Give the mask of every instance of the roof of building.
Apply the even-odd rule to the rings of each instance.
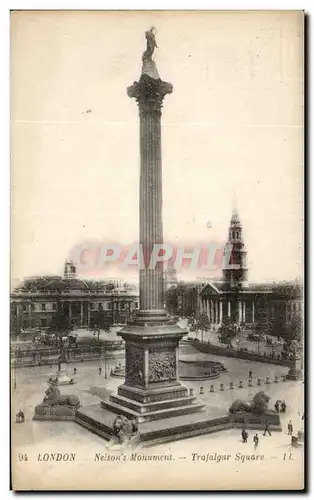
[[[302,284],[297,281],[280,281],[282,282],[262,283],[248,283],[247,287],[237,290],[242,293],[274,293],[282,295],[289,295],[294,296],[302,294]],[[207,285],[217,292],[226,292],[231,291],[227,282],[222,280],[218,281],[212,281],[205,284],[203,290]]]
[[[109,291],[116,288],[114,285],[106,281],[89,280],[85,280],[77,278],[64,278],[61,276],[44,276],[40,277],[34,277],[25,279],[22,283],[15,288],[13,292],[43,292],[75,290],[95,292]]]

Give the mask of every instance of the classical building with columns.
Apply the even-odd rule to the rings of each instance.
[[[185,316],[193,315],[198,312],[207,314],[212,326],[219,327],[223,321],[227,319],[237,326],[244,326],[251,327],[258,321],[268,319],[278,326],[278,331],[292,319],[296,313],[302,317],[303,291],[299,282],[248,283],[248,270],[246,262],[247,251],[243,239],[242,226],[238,212],[234,207],[228,233],[228,239],[225,247],[221,280],[213,281],[205,280],[178,286],[176,298],[177,314]],[[175,288],[169,291],[169,297],[174,296]],[[170,300],[168,304],[172,310],[174,302]]]
[[[138,307],[138,292],[128,284],[112,280],[108,281],[95,281],[76,278],[76,266],[72,261],[66,261],[64,268],[64,276],[49,276],[28,278],[15,288],[11,294],[11,331],[12,335],[36,328],[43,329],[49,326],[53,316],[60,304],[69,317],[73,327],[88,327],[92,316],[97,313],[100,307],[105,311],[112,323],[124,323],[132,318],[132,314]]]

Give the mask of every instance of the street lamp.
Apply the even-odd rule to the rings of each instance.
[[[14,359],[13,366],[13,388],[15,391],[17,387],[16,372],[16,359]]]
[[[112,320],[112,325],[114,325],[115,318],[114,315],[114,303],[115,305],[114,299],[112,294],[111,299],[111,304]]]
[[[106,358],[106,351],[105,347],[102,347],[103,352],[104,356],[104,377],[107,378],[107,373]]]

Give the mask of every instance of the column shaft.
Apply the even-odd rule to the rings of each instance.
[[[80,325],[83,326],[83,302],[81,302],[80,307]]]
[[[90,304],[88,301],[87,312],[87,325],[89,328],[90,322]]]
[[[154,245],[158,244],[162,245],[163,241],[162,208],[162,175],[161,152],[161,134],[160,113],[151,109],[148,110],[140,104],[140,219],[140,243],[142,248],[145,266],[140,271],[140,308],[142,311],[155,310],[164,311],[164,289],[163,268],[162,263],[157,263],[153,269],[148,269],[154,247]]]

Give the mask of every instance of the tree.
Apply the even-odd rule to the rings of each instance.
[[[285,337],[290,341],[294,340],[301,341],[302,337],[302,319],[299,313],[294,312],[290,320],[286,325],[285,330]]]
[[[298,346],[298,350],[300,349],[300,345],[302,341],[303,333],[303,329],[302,318],[299,312],[293,311],[293,312],[289,321],[285,326],[283,330],[283,337],[285,341],[286,351],[289,354],[294,356],[296,351],[296,347]]]
[[[17,307],[16,304],[12,304],[11,302],[10,309],[10,331],[12,336],[16,336],[20,334],[20,323],[18,319],[17,311]]]
[[[69,316],[65,312],[61,304],[59,304],[57,309],[53,314],[49,328],[50,332],[55,334],[59,339],[60,343],[62,343],[62,337],[67,336],[71,332],[73,328],[70,322]]]
[[[228,345],[232,348],[232,341],[236,335],[237,334],[237,330],[235,325],[231,322],[230,318],[224,318],[223,321],[222,325],[219,327],[218,331],[218,335],[220,342],[221,342]]]
[[[177,294],[177,288],[176,286],[172,286],[171,288],[167,290],[166,295],[166,307],[169,313],[175,315],[177,314],[178,305]]]
[[[200,330],[202,334],[202,343],[203,341],[203,337],[204,331],[206,331],[210,330],[211,323],[207,315],[203,313],[200,313],[196,318],[195,322],[195,326],[196,330]]]
[[[184,318],[185,314],[185,301],[186,297],[187,287],[185,283],[181,281],[182,282],[179,282],[176,288],[177,301],[177,305],[178,309],[181,313]]]
[[[262,309],[259,314],[253,328],[254,333],[259,336],[264,335],[272,335],[273,331],[273,323],[269,317],[266,310]]]
[[[103,309],[102,305],[99,305],[99,310],[95,313],[93,315],[90,319],[89,329],[95,336],[97,333],[97,340],[99,344],[100,331],[103,330],[107,332],[109,332],[112,325],[112,322]]]
[[[55,334],[57,337],[60,349],[60,354],[58,360],[58,372],[61,368],[61,363],[67,362],[67,358],[64,350],[63,337],[67,336],[72,330],[72,326],[70,320],[69,315],[65,313],[64,309],[60,303],[59,303],[56,311],[53,315],[49,328],[50,332]]]

